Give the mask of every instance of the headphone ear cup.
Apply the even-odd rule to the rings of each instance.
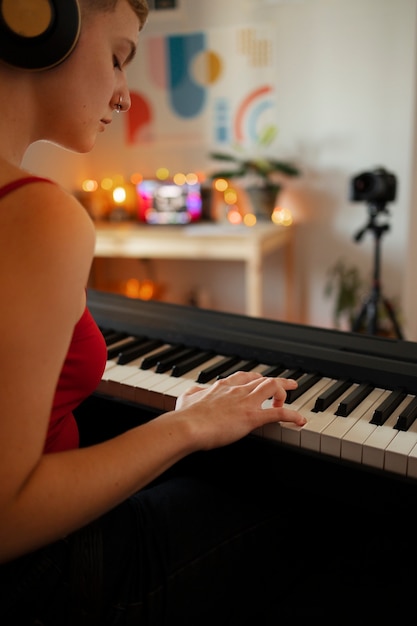
[[[4,62],[17,68],[32,70],[40,70],[52,68],[62,62],[70,55],[77,43],[80,31],[80,11],[78,0],[0,0],[0,59]]]

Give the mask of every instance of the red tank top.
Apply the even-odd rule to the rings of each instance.
[[[60,375],[55,393],[45,448],[45,452],[55,452],[78,447],[79,442],[77,425],[72,411],[94,391],[101,379],[106,362],[107,351],[103,336],[92,317],[87,307],[76,325],[66,358]]]
[[[78,447],[79,443],[78,428],[72,411],[95,390],[98,384],[105,368],[107,353],[105,342],[101,333],[87,307],[75,327],[69,348],[59,378],[55,392],[44,451],[48,453],[61,451]],[[53,182],[48,179],[37,177],[25,177],[12,182],[0,188],[0,199],[16,189],[26,184],[37,182]]]

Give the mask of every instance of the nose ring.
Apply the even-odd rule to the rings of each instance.
[[[120,113],[122,109],[122,98],[123,97],[119,96],[119,100],[115,108],[117,113]]]

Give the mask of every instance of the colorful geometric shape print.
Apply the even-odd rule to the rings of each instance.
[[[271,85],[264,85],[254,90],[248,94],[240,104],[235,117],[234,128],[234,133],[235,139],[238,143],[242,143],[245,139],[255,143],[259,143],[262,135],[265,135],[265,126],[261,127],[261,122],[264,112],[275,107],[275,103],[272,97],[274,89]]]
[[[152,108],[150,103],[143,95],[131,90],[130,96],[131,100],[131,107],[128,113],[127,120],[127,144],[130,145],[143,141],[149,141],[152,137],[152,120],[153,122]]]
[[[202,52],[205,48],[205,37],[203,33],[198,33],[191,35],[180,35],[168,37],[167,41],[168,45],[168,58],[167,58],[169,70],[168,76],[169,82],[168,87],[168,91],[172,108],[180,117],[189,118],[199,115],[204,108],[206,100],[206,91],[205,87],[195,82],[191,71],[191,65],[194,57]]]
[[[127,117],[127,131],[128,143],[176,139],[208,141],[222,146],[236,144],[247,147],[269,145],[276,134],[276,95],[273,47],[273,34],[268,26],[260,28],[223,28],[196,32],[155,35],[142,39],[142,52],[138,57],[141,61],[136,76],[132,82],[132,106]]]
[[[202,85],[210,85],[216,82],[221,76],[223,69],[223,62],[218,54],[211,50],[205,50],[196,56],[192,64],[192,69],[191,67],[192,74],[196,82]]]
[[[206,34],[202,32],[188,34],[172,35],[164,37],[150,38],[148,45],[148,53],[151,60],[149,64],[150,77],[154,85],[165,90],[172,110],[181,118],[193,118],[201,114],[207,102],[207,85],[217,80],[221,72],[221,62],[216,54],[207,50],[207,41]]]

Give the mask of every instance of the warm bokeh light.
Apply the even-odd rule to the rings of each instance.
[[[250,227],[255,225],[257,221],[257,220],[256,216],[252,213],[248,213],[243,217],[243,221],[246,226]]]
[[[224,192],[228,187],[229,185],[227,180],[219,178],[214,181],[214,186],[216,190],[220,192]]]
[[[141,173],[137,172],[136,172],[132,174],[130,178],[130,182],[134,185],[136,185],[140,184],[143,180],[143,176]]]
[[[145,279],[141,284],[139,295],[140,298],[144,300],[149,300],[153,298],[156,294],[157,289],[155,284],[152,280],[148,279]]]
[[[227,219],[230,223],[235,225],[237,224],[241,224],[242,222],[242,217],[237,207],[234,207],[229,210],[227,215]]]
[[[174,175],[173,180],[176,185],[181,186],[185,184],[186,182],[186,175],[180,172]]]
[[[124,284],[124,292],[127,297],[134,298],[139,298],[140,290],[140,282],[138,279],[132,278],[127,280],[126,280]]]
[[[130,278],[123,282],[121,286],[122,291],[127,297],[132,298],[138,298],[144,300],[150,300],[158,296],[158,291],[161,287],[156,283],[150,279],[145,279],[141,281],[135,278]]]
[[[197,172],[196,173],[197,177],[200,184],[204,183],[207,179],[207,176],[205,172],[199,171]]]
[[[88,180],[83,181],[82,186],[83,191],[88,192],[93,192],[97,191],[98,187],[98,183],[96,180],[90,179],[86,179]]]
[[[170,174],[170,173],[168,169],[164,167],[161,167],[156,170],[156,178],[160,180],[165,180],[169,178]]]
[[[279,225],[286,226],[290,226],[293,222],[291,211],[285,208],[275,207],[272,213],[271,218],[272,222]]]
[[[198,183],[199,181],[199,179],[196,173],[191,172],[186,175],[186,183],[190,185],[194,185]]]
[[[120,187],[116,187],[113,191],[113,199],[115,203],[120,204],[121,204],[126,201],[127,194],[125,189],[126,188],[118,186]]]
[[[234,189],[230,188],[225,191],[224,196],[224,200],[226,204],[231,205],[235,205],[237,201],[237,193]]]
[[[102,189],[107,191],[113,188],[113,181],[111,178],[107,177],[101,180],[101,187]]]

